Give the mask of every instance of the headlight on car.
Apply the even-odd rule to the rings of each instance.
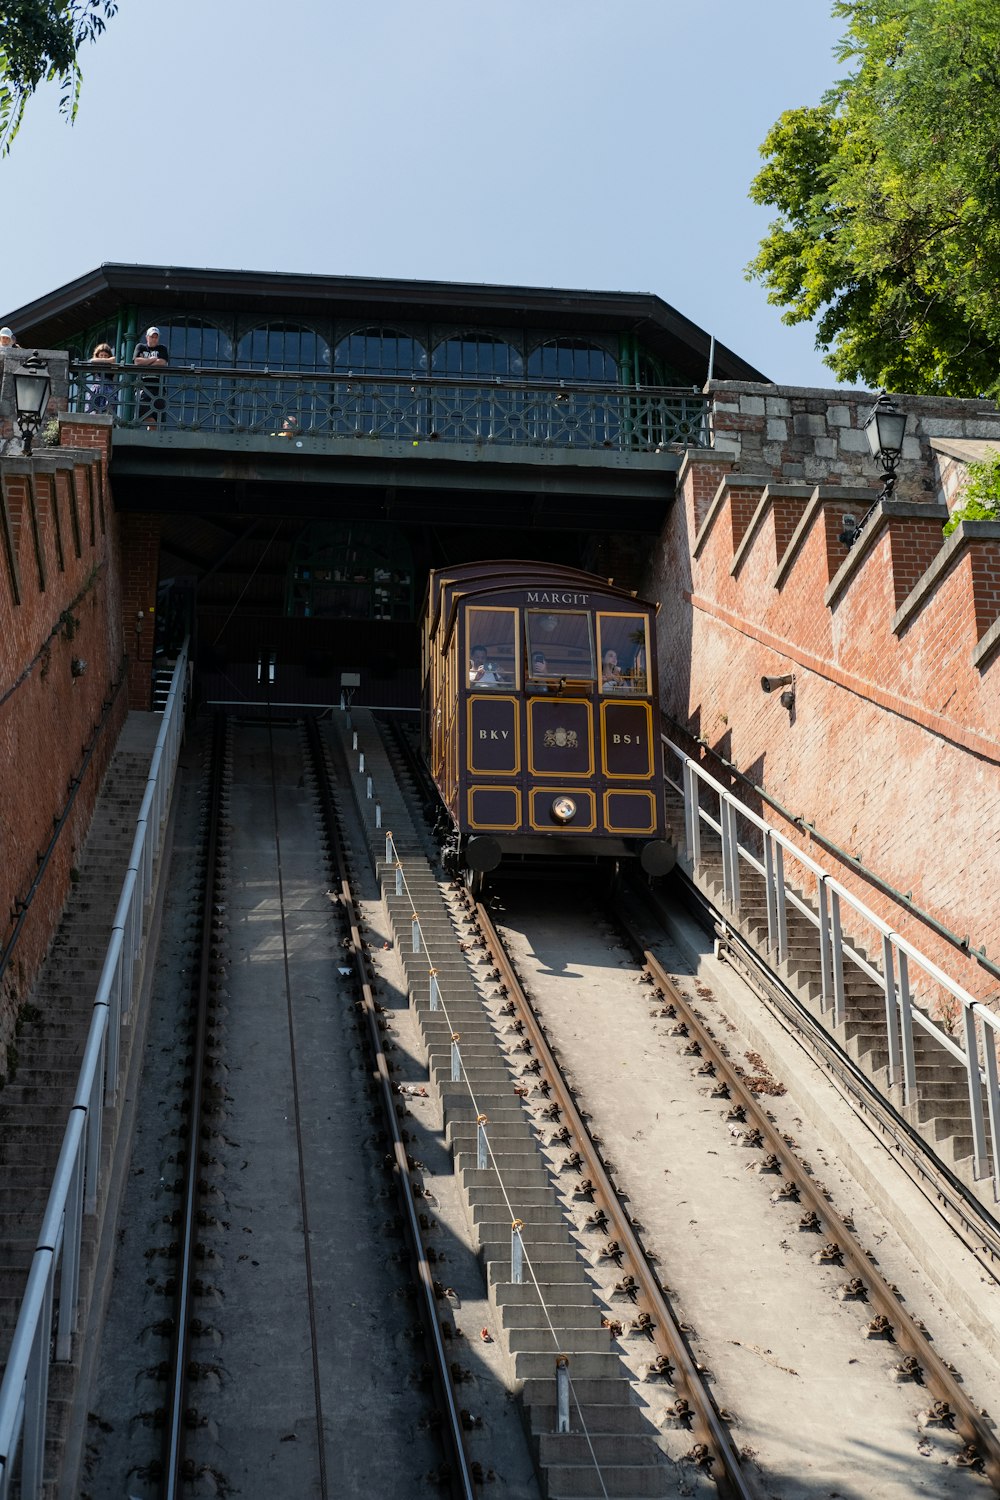
[[[553,820],[562,824],[567,824],[575,817],[577,810],[577,804],[571,796],[561,795],[553,799],[550,810]]]

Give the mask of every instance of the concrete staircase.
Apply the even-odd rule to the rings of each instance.
[[[426,1049],[430,1077],[441,1097],[445,1127],[491,1303],[496,1313],[510,1386],[521,1394],[525,1419],[549,1500],[576,1500],[604,1494],[616,1497],[662,1496],[676,1491],[676,1474],[657,1442],[658,1434],[643,1409],[629,1370],[613,1349],[597,1296],[598,1280],[567,1210],[569,1188],[547,1163],[530,1116],[512,1091],[517,1081],[465,957],[457,945],[458,930],[445,897],[450,882],[434,872],[428,838],[414,827],[394,782],[406,769],[391,762],[369,714],[357,709],[351,719],[381,803],[383,828],[375,830],[371,804],[359,793],[358,800]],[[556,1433],[556,1354],[569,1354],[575,1403],[571,1401],[571,1433]],[[511,1281],[511,1213],[500,1178],[512,1205],[526,1223],[521,1235],[538,1283]],[[412,953],[411,917],[416,908],[447,1011],[430,1009],[427,955]],[[395,870],[385,865],[385,829],[391,829],[405,870],[407,894],[395,896]],[[500,1169],[477,1165],[477,1110],[489,1116],[489,1143]],[[451,1028],[460,1031],[462,1062],[476,1095],[474,1103],[465,1084],[451,1082]],[[343,717],[327,731],[348,738]],[[358,759],[344,744],[349,765]]]
[[[30,1010],[17,1038],[16,1071],[0,1093],[0,1374],[5,1366],[79,1074],[97,986],[135,833],[136,821],[161,720],[151,714],[132,713],[128,717],[101,788],[79,870],[49,952],[28,999]],[[50,1381],[46,1473],[55,1485],[70,1408],[77,1365],[75,1361],[53,1367]],[[81,1273],[81,1303],[86,1306],[99,1243],[100,1221],[98,1215],[85,1220]],[[104,1123],[102,1177],[114,1148],[118,1124],[117,1111],[107,1110]],[[124,1046],[128,1046],[133,1032],[126,1028]]]
[[[696,869],[685,854],[678,862],[694,885],[837,1041],[934,1151],[990,1208],[994,1207],[988,1181],[973,1178],[973,1143],[966,1070],[918,1025],[913,1028],[918,1097],[904,1106],[901,1083],[889,1084],[885,1004],[882,987],[849,961],[844,964],[845,1019],[841,1027],[833,1026],[832,1010],[823,1013],[819,934],[817,926],[789,904],[787,908],[788,958],[777,963],[769,951],[765,878],[741,861],[739,909],[733,911],[724,893],[721,839],[703,824],[700,837],[701,861]],[[680,794],[667,787],[667,822],[677,848],[684,849],[684,810]],[[881,954],[871,955],[845,929],[844,940],[873,968],[881,971]],[[798,891],[802,903],[815,912],[814,902]],[[985,1108],[985,1091],[980,1106]]]

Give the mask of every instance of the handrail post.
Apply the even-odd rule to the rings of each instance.
[[[993,1167],[994,1199],[1000,1201],[1000,1087],[998,1087],[997,1034],[981,1010],[979,1016],[987,1097]]]
[[[891,934],[887,933],[882,938],[883,959],[884,1000],[888,1051],[888,1082],[891,1088],[899,1079],[900,1065],[899,1022],[896,997],[894,948]]]
[[[974,1176],[977,1180],[986,1174],[986,1158],[987,1152],[983,1110],[982,1087],[978,1056],[977,1034],[973,1006],[965,1004],[963,1008],[962,1019],[966,1058],[966,1066],[971,1124],[973,1137]]]
[[[686,829],[686,835],[688,842],[688,854],[695,872],[701,862],[700,833],[700,809],[698,783],[694,762],[687,758],[683,767]]]
[[[821,1011],[825,1014],[830,1007],[832,998],[832,984],[829,921],[829,896],[825,875],[820,875],[817,881],[817,889],[819,913],[819,931],[821,974]]]
[[[912,998],[910,988],[908,970],[908,955],[900,948],[897,952],[899,972],[900,1006],[900,1021],[903,1049],[904,1087],[904,1103],[908,1105],[915,1101],[917,1086],[916,1079],[912,1011]]]
[[[720,810],[720,822],[722,831],[724,892],[734,913],[738,912],[740,901],[740,884],[738,840],[735,805],[727,794],[722,796]]]
[[[102,1117],[101,1099],[104,1079],[104,1062],[106,1054],[106,1032],[100,1050],[100,1054],[88,1102],[85,1138],[85,1213],[96,1214],[100,1172]]]
[[[836,1026],[844,1024],[846,1011],[843,957],[843,942],[839,894],[834,888],[829,891],[831,927],[830,933],[833,979],[833,994],[834,1004],[833,1021]]]
[[[66,1204],[62,1247],[59,1307],[55,1356],[58,1361],[69,1362],[72,1357],[72,1339],[77,1322],[83,1215],[83,1144],[82,1139],[75,1158]]]
[[[777,938],[777,895],[775,885],[775,876],[774,841],[772,835],[772,830],[768,829],[764,839],[767,928],[767,944],[769,953],[775,954]]]
[[[42,1307],[32,1346],[25,1382],[25,1401],[21,1448],[21,1494],[28,1500],[41,1495],[44,1482],[44,1459],[49,1362],[53,1299],[53,1267],[50,1263],[46,1277]]]
[[[416,913],[413,913],[411,920],[412,944],[412,952],[418,955],[421,951],[421,933],[419,919]]]
[[[777,908],[778,945],[777,956],[780,962],[788,959],[787,909],[784,873],[784,850],[780,841],[775,840],[775,892]]]

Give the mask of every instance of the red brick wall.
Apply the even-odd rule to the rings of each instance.
[[[940,516],[893,516],[873,527],[852,557],[837,539],[844,512],[865,513],[862,495],[849,506],[843,492],[797,503],[800,516],[814,506],[812,523],[790,555],[788,544],[796,501],[777,501],[761,519],[733,576],[734,537],[744,525],[745,502],[725,500],[695,556],[692,545],[707,512],[701,478],[713,470],[704,459],[682,470],[682,486],[643,589],[663,601],[657,629],[665,711],[750,775],[752,780],[953,930],[1000,960],[1000,908],[996,900],[996,872],[1000,865],[1000,648],[976,663],[973,652],[1000,615],[1000,527],[975,528],[945,566],[932,567],[943,546]],[[813,841],[810,852],[868,904],[981,999],[998,998],[1000,983]],[[761,676],[795,673],[795,704],[791,713],[759,688]]]
[[[40,451],[34,460],[0,460],[0,485],[9,521],[14,557],[9,556],[0,527],[0,875],[0,958],[6,955],[14,929],[17,904],[27,896],[58,819],[67,806],[70,789],[122,669],[123,643],[118,559],[103,460],[64,448]],[[125,692],[120,692],[92,758],[0,982],[0,1074],[5,1072],[14,1022],[45,953],[71,885],[71,871],[78,865],[99,787],[126,711]],[[74,496],[79,519],[80,553],[78,557],[71,511]],[[72,660],[87,662],[83,675],[73,676]],[[20,598],[15,597],[12,564],[20,578]],[[92,541],[90,523],[91,496],[95,515]]]

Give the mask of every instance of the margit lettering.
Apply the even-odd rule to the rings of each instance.
[[[480,740],[489,740],[493,741],[506,740],[509,736],[509,730],[493,730],[479,729],[478,734]]]
[[[579,604],[586,605],[589,600],[589,593],[583,593],[549,591],[527,591],[527,603],[548,605],[561,604]]]

